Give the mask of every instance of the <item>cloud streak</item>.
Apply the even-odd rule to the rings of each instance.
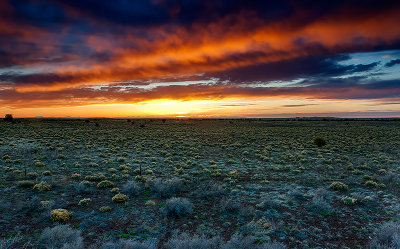
[[[134,87],[127,89],[118,86],[110,87],[105,87],[98,89],[89,88],[71,89],[64,89],[59,91],[19,93],[14,89],[8,89],[0,91],[1,105],[19,108],[26,107],[26,98],[31,101],[29,107],[77,106],[91,104],[126,103],[135,103],[160,99],[182,100],[184,101],[200,99],[207,100],[215,100],[229,98],[243,98],[278,97],[283,98],[288,97],[297,97],[309,99],[342,100],[383,99],[400,98],[400,80],[392,80],[363,83],[358,83],[353,80],[336,79],[330,82],[319,79],[309,86],[303,87],[263,87],[227,85],[222,83],[216,84],[198,84],[186,86],[182,85],[161,86],[148,90],[140,88]],[[287,107],[297,107],[292,105]]]
[[[392,67],[396,65],[400,64],[400,59],[395,59],[393,60],[392,60],[384,65],[387,67]]]

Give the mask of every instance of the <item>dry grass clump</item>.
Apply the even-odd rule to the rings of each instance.
[[[50,217],[53,222],[57,222],[64,223],[68,221],[73,216],[73,212],[70,212],[65,209],[54,209],[56,210],[52,210],[50,214]]]
[[[129,172],[130,168],[129,164],[124,164],[119,166],[119,170],[128,170]]]
[[[43,208],[50,208],[53,203],[53,202],[48,200],[44,200],[40,202],[40,206]]]
[[[4,154],[3,158],[2,156],[3,160],[8,160],[12,158],[10,156],[6,154],[5,156]]]
[[[370,180],[367,181],[363,184],[366,186],[367,186],[375,188],[385,188],[386,186],[386,185],[382,183],[378,184],[377,182]]]
[[[14,169],[12,167],[8,167],[8,166],[4,168],[5,172],[12,172]]]
[[[45,167],[46,166],[43,162],[39,161],[35,161],[35,166],[38,167]]]
[[[99,241],[96,243],[90,246],[89,249],[158,249],[157,240],[152,240],[154,239],[141,241],[132,239],[121,239],[117,241]]]
[[[358,202],[357,201],[356,199],[351,197],[346,196],[342,198],[341,201],[346,205],[354,205]]]
[[[45,176],[51,176],[52,175],[51,171],[43,171],[42,175]]]
[[[27,175],[28,178],[33,179],[37,178],[38,177],[38,173],[34,172],[28,172]]]
[[[241,203],[234,200],[235,199],[229,198],[223,198],[220,203],[220,207],[222,212],[227,213],[238,213],[243,207]]]
[[[166,198],[179,194],[183,189],[183,183],[181,179],[173,178],[174,179],[163,180],[159,178],[155,179],[151,189],[157,196],[162,198]]]
[[[90,198],[83,198],[85,199],[80,200],[78,204],[78,205],[83,206],[89,206],[92,201],[92,199]]]
[[[108,180],[104,180],[102,181],[97,184],[97,188],[103,188],[101,189],[108,188],[112,188],[114,187],[114,183]]]
[[[272,249],[286,249],[287,247],[281,243],[275,242],[269,242],[259,243],[255,238],[251,236],[233,235],[229,241],[223,241],[220,236],[208,237],[204,235],[194,235],[192,236],[186,233],[182,233],[180,234],[176,234],[167,241],[164,245],[166,249],[181,249],[194,248],[199,249],[203,248],[212,249]]]
[[[100,173],[96,173],[98,174],[90,175],[85,177],[85,180],[89,181],[98,182],[105,180],[105,178],[106,178],[104,174]]]
[[[154,200],[148,200],[145,202],[145,206],[155,206],[156,204]]]
[[[118,170],[114,168],[110,168],[109,167],[108,172],[113,173],[119,172],[118,171]]]
[[[91,186],[93,184],[91,182],[87,180],[84,180],[80,182],[80,184],[88,186]]]
[[[99,208],[99,211],[103,213],[107,212],[112,210],[112,207],[108,206],[103,206]]]
[[[18,248],[17,245],[21,242],[22,238],[21,236],[13,236],[15,237],[5,238],[1,238],[0,241],[0,249],[9,249]]]
[[[400,224],[397,222],[389,222],[376,230],[375,233],[368,246],[368,248],[373,249],[399,249],[400,247]]]
[[[48,183],[44,181],[43,181],[39,183],[34,185],[33,188],[35,190],[43,191],[47,191],[51,190],[52,186]]]
[[[112,201],[117,203],[121,203],[126,202],[129,200],[129,197],[123,194],[119,193],[117,194],[112,197]]]
[[[112,193],[119,193],[120,191],[120,189],[118,188],[113,188],[109,191]]]
[[[72,228],[68,225],[58,225],[54,227],[44,229],[40,237],[40,241],[42,246],[47,249],[54,249],[58,248],[67,249],[84,249],[83,243],[83,239],[81,236],[81,231]]]
[[[75,174],[72,174],[71,178],[75,180],[79,180],[81,178],[81,174],[77,173],[73,173]]]
[[[132,196],[136,196],[140,194],[142,192],[143,188],[142,189],[142,184],[138,183],[134,181],[128,181],[123,185],[122,192],[132,197]]]
[[[209,183],[202,186],[199,186],[198,190],[193,193],[198,197],[198,198],[210,200],[210,199],[214,199],[225,195],[227,194],[227,190],[224,189],[220,184],[214,183]]]
[[[344,191],[348,190],[348,186],[345,184],[341,182],[337,182],[339,181],[336,182],[332,182],[330,186],[328,187],[331,189],[339,191]]]
[[[166,202],[165,207],[163,207],[161,211],[163,215],[163,216],[176,218],[180,218],[191,215],[193,212],[193,205],[188,199],[184,198],[178,198],[174,197],[169,199]]]

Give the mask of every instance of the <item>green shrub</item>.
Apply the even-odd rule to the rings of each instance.
[[[377,187],[382,188],[386,188],[386,185],[382,183],[381,183],[377,185],[379,186]]]
[[[43,181],[39,183],[34,185],[33,188],[34,190],[47,191],[51,190],[52,186],[48,183],[44,181]]]
[[[117,194],[113,197],[112,196],[112,201],[119,203],[126,202],[129,200],[129,197],[123,194],[119,193]]]
[[[326,144],[327,143],[325,138],[321,137],[315,137],[313,141],[313,142],[316,146],[321,147],[325,146]]]
[[[23,188],[30,188],[34,186],[35,185],[34,181],[28,180],[22,180],[17,182],[17,186]]]
[[[145,203],[145,206],[155,206],[156,205],[155,201],[151,200],[147,200]]]
[[[4,121],[11,122],[13,121],[13,115],[11,114],[5,114],[5,117],[3,119]]]
[[[10,172],[14,170],[12,167],[5,167],[4,169],[6,172]]]
[[[81,178],[81,174],[77,173],[73,173],[75,174],[72,174],[71,178],[75,180],[79,180]]]
[[[364,175],[363,178],[366,180],[372,180],[373,178],[373,177],[368,175]]]
[[[103,213],[107,212],[112,210],[112,207],[108,206],[104,206],[100,207],[99,211]]]
[[[92,201],[92,199],[90,198],[83,198],[85,199],[80,200],[78,204],[78,205],[83,206],[89,206]]]
[[[130,170],[130,168],[128,164],[124,164],[119,166],[119,170]]]
[[[43,162],[37,161],[35,161],[35,166],[38,167],[45,167],[46,166]]]
[[[384,169],[380,169],[379,171],[378,169],[378,173],[381,175],[384,175],[388,172]]]
[[[358,170],[354,170],[353,169],[352,174],[356,175],[360,175],[364,174],[363,171]]]
[[[365,170],[370,170],[371,168],[371,167],[365,164],[361,164],[363,165],[359,165],[355,167],[356,169]]]
[[[114,183],[110,182],[112,181],[106,180],[104,180],[102,181],[97,184],[97,188],[110,188],[114,187]]]
[[[91,186],[92,183],[90,181],[84,180],[80,182],[80,184],[88,186]]]
[[[116,173],[117,171],[118,170],[114,168],[110,168],[109,167],[108,172],[112,173]]]
[[[41,200],[40,204],[42,208],[46,208],[50,207],[51,203],[50,201],[46,200],[42,201]]]
[[[103,180],[105,180],[105,178],[106,178],[104,174],[100,173],[96,173],[98,174],[90,175],[85,177],[85,180],[90,181],[99,182]]]
[[[120,189],[118,188],[113,188],[109,191],[112,193],[119,193],[120,191]]]
[[[135,180],[138,181],[142,181],[143,182],[147,180],[147,176],[143,175],[137,175],[136,177],[135,175]]]
[[[363,184],[366,186],[377,188],[378,187],[378,183],[374,181],[370,180],[367,181]]]
[[[334,182],[328,187],[331,189],[339,191],[346,191],[348,188],[349,187],[345,184],[341,182]]]
[[[27,178],[28,176],[30,179],[34,179],[39,175],[35,172],[28,172],[27,174]]]
[[[42,174],[45,176],[51,176],[52,175],[51,171],[44,171]]]
[[[351,198],[351,197],[346,196],[342,198],[341,201],[346,205],[354,205],[356,204],[356,200],[355,198]]]

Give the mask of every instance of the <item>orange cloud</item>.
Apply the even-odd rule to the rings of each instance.
[[[250,13],[243,13],[238,16],[228,16],[218,22],[205,25],[194,24],[191,28],[168,25],[141,30],[140,28],[125,28],[124,34],[103,33],[86,36],[82,34],[81,39],[85,41],[85,46],[91,48],[94,52],[107,54],[109,58],[104,61],[90,58],[70,57],[72,63],[49,64],[36,62],[34,69],[43,74],[49,73],[59,75],[57,79],[41,82],[30,82],[28,77],[26,82],[14,86],[18,92],[43,91],[56,91],[66,87],[78,87],[86,85],[107,84],[112,84],[117,81],[160,79],[164,77],[179,77],[204,73],[223,71],[227,69],[278,61],[329,52],[344,52],[350,49],[355,51],[364,47],[373,47],[383,43],[389,45],[399,39],[400,31],[397,27],[400,22],[399,9],[390,9],[369,17],[329,16],[296,28],[296,20],[301,19],[301,15],[293,17],[289,20],[272,22],[267,25],[262,25],[262,21]],[[58,46],[40,45],[39,54],[57,54],[59,50]],[[36,36],[41,36],[40,43],[52,35],[35,29]],[[147,33],[143,38],[136,35],[141,32]],[[299,39],[304,40],[305,44],[294,42]],[[29,37],[33,34],[29,32],[23,36]],[[57,43],[57,39],[50,38],[50,41]],[[148,39],[152,34],[156,39]],[[312,44],[317,44],[313,49]]]

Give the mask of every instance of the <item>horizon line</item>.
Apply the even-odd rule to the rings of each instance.
[[[171,116],[165,117],[155,116],[151,116],[133,117],[129,116],[125,117],[68,117],[70,116],[62,117],[52,117],[37,116],[33,117],[14,117],[14,119],[400,119],[400,117],[396,116],[384,117],[373,116],[367,117],[356,117],[358,116],[350,117],[346,117],[324,116],[297,116],[289,117],[291,116],[283,117],[263,117],[241,116],[231,116],[233,117],[221,116],[206,117],[196,116],[174,116],[176,117]]]

